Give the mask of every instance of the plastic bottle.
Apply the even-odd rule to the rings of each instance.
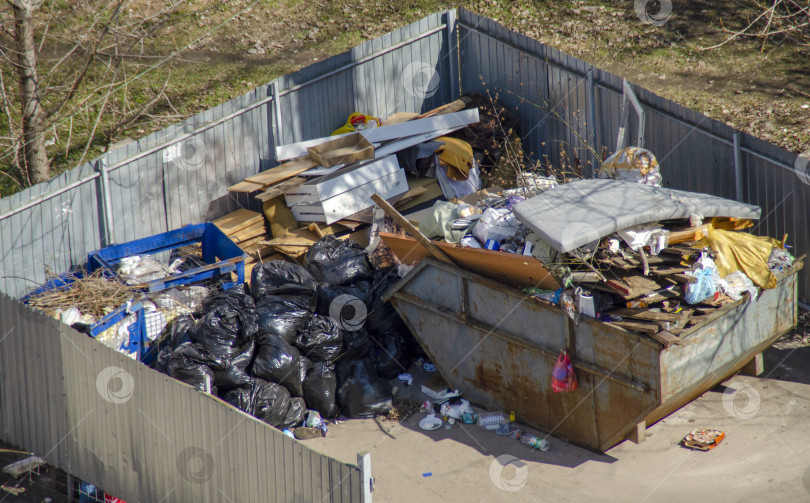
[[[503,412],[483,412],[478,415],[478,425],[483,428],[487,430],[494,430],[498,428],[502,423],[506,422],[506,418]]]
[[[524,433],[520,439],[522,443],[532,448],[537,449],[543,451],[547,451],[549,448],[549,444],[547,440],[528,433]]]

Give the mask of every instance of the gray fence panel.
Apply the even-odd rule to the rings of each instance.
[[[129,502],[184,501],[214,502],[227,501],[362,501],[363,487],[359,469],[318,453],[269,426],[215,398],[149,368],[0,293],[0,315],[4,331],[0,336],[0,435],[5,441],[29,449],[53,464]]]
[[[570,162],[572,152],[579,152],[583,163],[590,158],[582,149],[584,138],[599,149],[614,151],[622,104],[622,78],[508,30],[492,21],[460,9],[458,15],[462,90],[489,91],[498,95],[501,103],[511,110],[517,105],[525,151],[546,154],[557,167],[566,157]],[[637,86],[633,87],[646,112],[645,147],[655,153],[661,165],[665,186],[709,193],[733,199],[737,198],[734,159],[733,128],[665,99]],[[796,155],[745,134],[741,134],[741,147],[743,200],[761,206],[763,216],[754,229],[753,233],[781,238],[786,232],[797,256],[810,251],[810,238],[807,232],[810,183],[806,176],[797,175],[793,166]],[[536,84],[527,88],[526,78],[513,79],[514,62],[525,58],[526,62],[517,65],[518,72],[534,67],[539,81],[546,77],[548,87],[544,89]],[[587,72],[592,72],[594,84],[593,103],[596,119],[591,129],[585,115],[590,99],[587,87]],[[511,99],[516,95],[545,109],[543,127],[536,126],[537,113]],[[804,270],[799,286],[799,299],[810,302],[810,270]],[[631,110],[628,131],[629,138],[635,139],[639,124]]]

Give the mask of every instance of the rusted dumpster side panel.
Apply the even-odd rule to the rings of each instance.
[[[613,445],[659,404],[659,346],[639,335],[610,328],[590,320],[584,320],[577,326],[570,324],[558,308],[527,298],[518,291],[453,266],[426,259],[386,295],[392,302],[449,384],[462,390],[472,402],[488,408],[515,412],[520,421],[564,439],[592,449],[604,450]],[[551,373],[560,350],[567,347],[571,351],[580,387],[571,393],[553,393],[551,389]]]
[[[666,402],[685,390],[705,381],[706,375],[715,375],[718,381],[728,375],[728,369],[754,348],[764,345],[768,346],[797,323],[797,272],[803,267],[800,262],[780,276],[776,287],[762,292],[757,300],[750,302],[740,301],[708,324],[682,337],[687,344],[671,346],[661,353],[661,384],[662,402]]]

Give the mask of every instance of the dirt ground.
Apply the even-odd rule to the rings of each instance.
[[[417,412],[402,423],[365,419],[331,425],[328,437],[308,441],[309,447],[353,464],[359,451],[371,452],[375,502],[436,501],[497,502],[520,501],[685,501],[710,497],[712,501],[810,501],[810,424],[807,420],[810,403],[810,370],[806,364],[810,355],[810,345],[797,336],[787,336],[765,352],[766,372],[759,377],[737,375],[649,428],[641,445],[626,441],[600,455],[550,437],[551,449],[546,452],[532,450],[519,442],[480,429],[477,425],[456,425],[430,432],[420,430],[417,423],[426,414]],[[710,452],[692,451],[677,445],[683,436],[697,426],[724,430],[727,439]]]

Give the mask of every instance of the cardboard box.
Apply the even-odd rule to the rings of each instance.
[[[307,149],[310,157],[324,167],[331,167],[340,164],[345,164],[356,161],[370,159],[374,158],[374,146],[364,137],[360,133],[356,133],[338,138]]]

